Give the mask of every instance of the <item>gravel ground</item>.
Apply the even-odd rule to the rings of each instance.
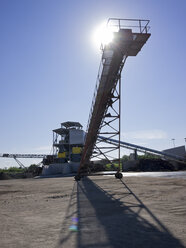
[[[60,178],[30,179],[4,180],[0,182],[0,247],[4,248],[25,247],[44,248],[52,247],[57,248],[62,247],[66,248],[81,247],[91,248],[95,247],[150,248],[181,248],[186,247],[186,179],[174,178],[126,177],[122,180],[118,180],[110,176],[92,176],[83,179],[76,184],[72,177]]]

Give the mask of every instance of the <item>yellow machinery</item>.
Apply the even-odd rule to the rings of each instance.
[[[63,153],[58,153],[58,158],[66,158],[67,154],[67,152],[61,152]]]
[[[72,147],[72,154],[80,154],[82,151],[82,147]]]

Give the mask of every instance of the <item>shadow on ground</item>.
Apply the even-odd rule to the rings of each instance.
[[[75,201],[74,189],[68,209],[65,222],[70,224],[70,219],[75,216],[78,217],[78,232],[61,232],[60,240],[57,247],[67,247],[90,248],[96,247],[135,248],[184,248],[180,241],[173,236],[170,232],[130,189],[122,179],[119,184],[120,188],[120,198],[115,198],[113,194],[110,194],[97,185],[95,182],[88,178],[85,178],[77,183],[76,193],[77,195],[76,202],[72,203],[73,198]],[[69,210],[71,204],[73,209],[76,204],[76,209]],[[145,218],[141,216],[142,211]],[[64,230],[64,224],[62,229]]]

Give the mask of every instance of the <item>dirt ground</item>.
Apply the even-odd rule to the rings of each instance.
[[[83,179],[76,184],[72,177],[64,178],[32,179],[26,179],[8,180],[0,181],[0,247],[5,248],[24,247],[45,248],[52,247],[56,248],[63,247],[67,248],[80,247],[84,248],[103,247],[142,248],[182,248],[186,246],[186,179],[170,178],[127,177],[121,180],[118,180],[110,176],[92,176]]]

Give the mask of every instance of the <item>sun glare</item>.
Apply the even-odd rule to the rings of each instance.
[[[113,39],[113,33],[106,25],[106,23],[101,24],[99,27],[98,26],[95,30],[93,34],[93,41],[96,46],[99,47],[102,45],[100,44],[106,45],[112,41]]]

